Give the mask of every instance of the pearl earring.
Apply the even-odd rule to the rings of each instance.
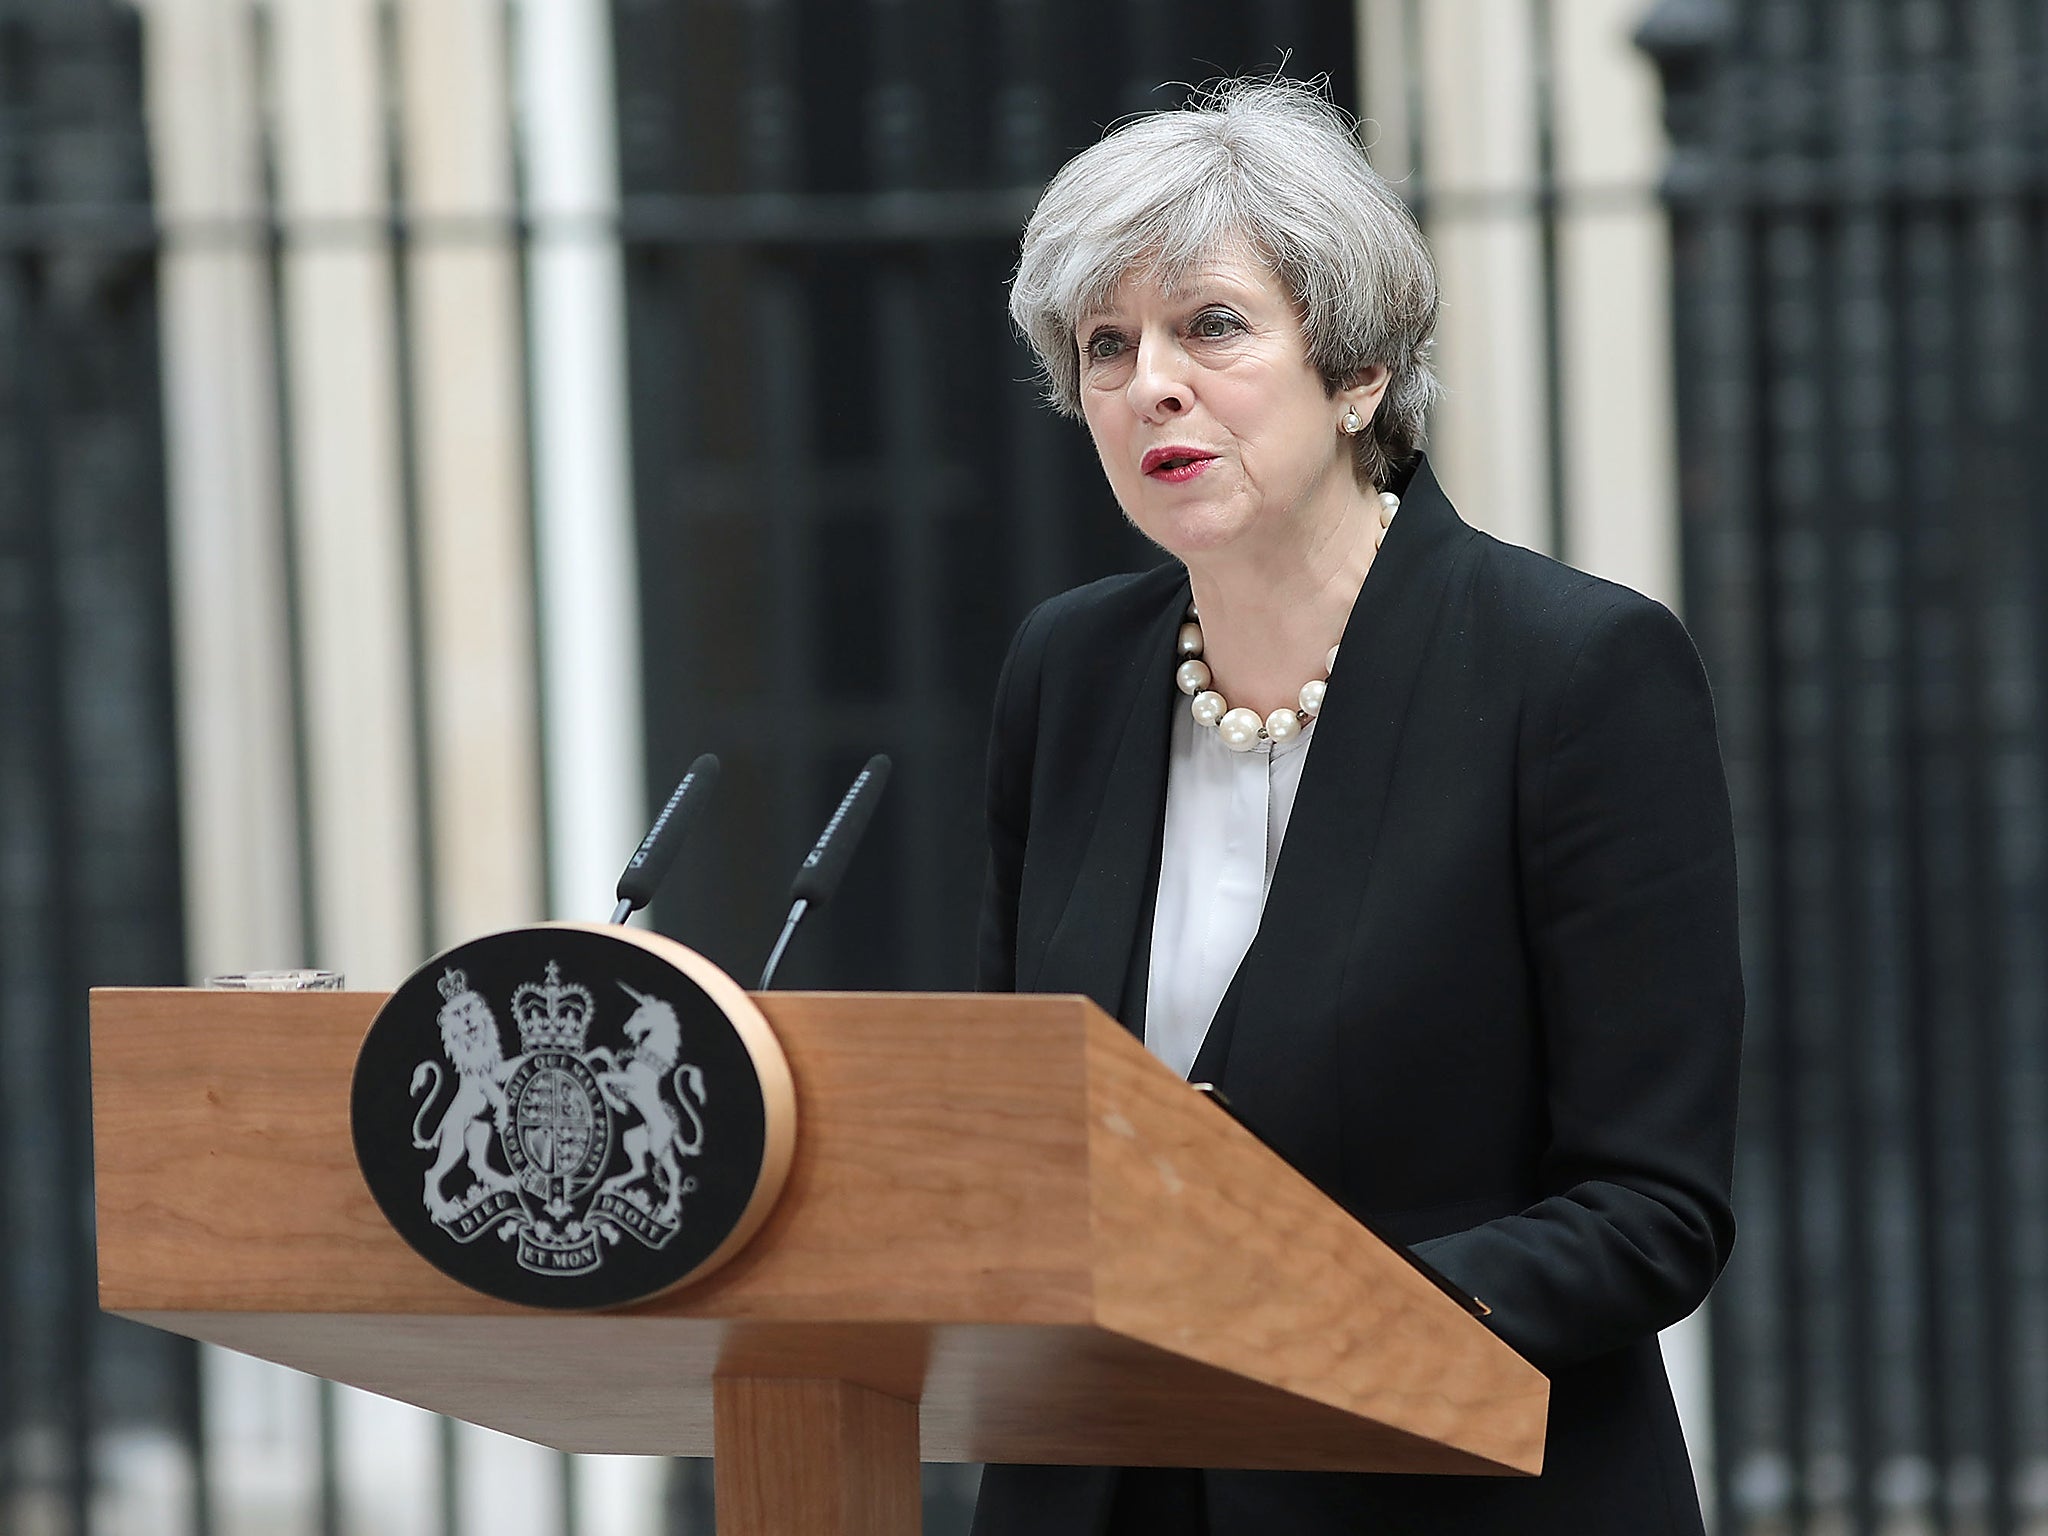
[[[1341,430],[1348,435],[1355,435],[1363,430],[1364,422],[1355,408],[1348,408],[1341,422]]]

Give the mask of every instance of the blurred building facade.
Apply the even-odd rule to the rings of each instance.
[[[9,340],[0,408],[0,1209],[15,1240],[0,1267],[0,1531],[685,1532],[710,1528],[702,1466],[564,1457],[100,1318],[91,1310],[83,989],[310,962],[383,987],[446,942],[534,917],[598,917],[653,804],[699,750],[726,759],[718,814],[653,919],[744,977],[759,969],[787,878],[846,780],[872,750],[897,757],[890,799],[841,902],[792,951],[790,985],[964,986],[981,871],[980,770],[988,694],[1011,627],[1040,596],[1153,558],[1115,512],[1082,432],[1044,411],[1001,304],[1018,228],[1045,177],[1118,115],[1178,101],[1186,82],[1261,67],[1327,76],[1429,232],[1446,289],[1432,460],[1467,519],[1680,606],[1714,677],[1740,824],[1752,1033],[1738,1198],[1744,1237],[1713,1316],[1666,1339],[1704,1490],[1727,1532],[2048,1531],[2048,1011],[2040,1007],[2039,715],[2038,356],[2048,20],[2035,0],[1358,0],[1354,3],[810,0],[20,0],[0,16],[0,322]],[[932,1471],[928,1528],[964,1531],[972,1471]]]
[[[188,1450],[200,1415],[196,1355],[186,1343],[96,1314],[90,1202],[91,1139],[81,989],[94,980],[141,983],[182,972],[183,954],[159,345],[139,35],[134,16],[0,16],[0,531],[0,1233],[0,1530],[66,1529],[78,1509],[112,1509],[140,1484],[193,1487]]]
[[[1674,153],[1667,182],[1674,234],[1682,520],[1689,617],[1714,681],[1740,836],[1749,1014],[1738,1190],[1742,1239],[1714,1304],[1720,1458],[1729,1531],[2048,1532],[2048,743],[2043,740],[2048,593],[2044,258],[2048,258],[2048,8],[2028,0],[1880,5],[1660,3],[1644,33],[1664,72]]]

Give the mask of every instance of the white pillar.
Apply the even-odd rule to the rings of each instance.
[[[1538,186],[1534,41],[1531,8],[1521,0],[1435,0],[1419,10],[1422,103],[1420,165],[1428,200],[1425,210],[1443,292],[1437,356],[1446,391],[1431,424],[1431,457],[1451,497],[1467,520],[1513,543],[1550,552],[1548,419],[1541,230],[1533,196]]]
[[[1558,238],[1561,374],[1564,398],[1564,518],[1570,562],[1678,607],[1680,595],[1668,224],[1655,192],[1669,149],[1661,126],[1661,95],[1653,64],[1631,41],[1642,7],[1634,0],[1578,0],[1552,8],[1556,171],[1561,199]]]
[[[622,264],[614,227],[618,198],[610,32],[606,7],[597,0],[523,0],[517,12],[517,83],[528,211],[534,231],[528,259],[530,364],[550,915],[600,920],[609,910],[617,876],[645,828],[636,565],[629,459]]]
[[[409,0],[398,10],[403,180],[415,236],[407,248],[413,417],[418,506],[424,710],[434,881],[430,931],[437,947],[541,915],[540,744],[535,672],[534,573],[527,493],[522,327],[512,176],[512,149],[503,8],[498,0]]]
[[[279,212],[284,221],[282,288],[297,598],[304,669],[302,681],[317,963],[343,971],[357,987],[392,987],[423,960],[409,564],[401,474],[397,338],[389,247],[382,233],[389,210],[377,0],[304,0],[270,5],[275,71],[268,82],[277,145]]]
[[[274,328],[264,252],[255,66],[246,11],[233,0],[148,0],[143,9],[146,100],[157,212],[170,237],[160,260],[160,324],[188,967],[194,979],[222,972],[294,966],[304,962],[290,672],[273,364]],[[180,231],[206,223],[243,231],[241,238],[189,242]]]

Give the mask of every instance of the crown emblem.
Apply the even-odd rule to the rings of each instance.
[[[591,993],[580,985],[562,982],[557,964],[552,960],[547,963],[543,984],[523,983],[514,992],[511,1007],[525,1052],[560,1050],[580,1053],[584,1046],[594,1004]]]

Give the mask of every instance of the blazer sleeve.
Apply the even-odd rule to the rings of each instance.
[[[1029,818],[1045,634],[1052,602],[1032,610],[1014,636],[996,687],[987,769],[986,821],[989,855],[979,927],[976,989],[985,992],[1009,992],[1015,990],[1017,915]]]
[[[1734,1242],[1730,1193],[1743,996],[1737,947],[1734,837],[1707,682],[1689,638],[1675,617],[1656,603],[1629,593],[1604,610],[1564,669],[1553,707],[1532,709],[1535,741],[1525,734],[1520,843],[1525,915],[1542,1027],[1550,1137],[1539,1175],[1544,1198],[1520,1213],[1417,1246],[1430,1262],[1491,1305],[1494,1330],[1540,1369],[1551,1371],[1651,1334],[1690,1313],[1706,1296]]]

